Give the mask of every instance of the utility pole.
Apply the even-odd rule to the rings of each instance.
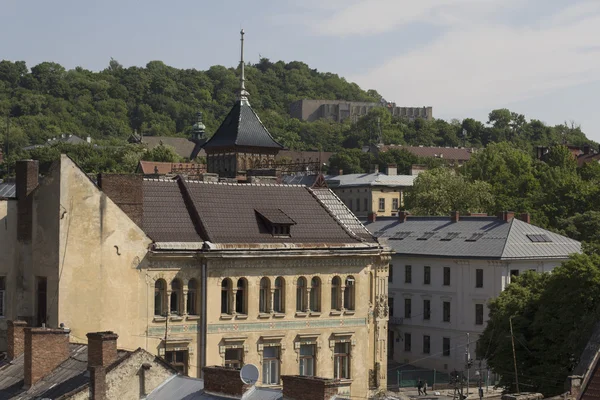
[[[516,353],[515,348],[513,331],[512,320],[513,316],[512,315],[509,319],[511,337],[513,356],[514,365],[515,373],[515,377],[517,394],[520,394],[518,379],[517,365],[516,358]]]

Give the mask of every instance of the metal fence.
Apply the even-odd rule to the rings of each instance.
[[[388,386],[399,388],[416,388],[419,380],[426,384],[429,389],[444,388],[448,388],[455,385],[456,379],[453,380],[450,373],[443,372],[433,369],[416,369],[411,369],[398,368],[393,371],[388,371]],[[480,385],[484,387],[492,386],[496,384],[496,375],[487,373],[484,369],[480,375],[473,373],[470,374],[469,384],[473,387]],[[466,384],[467,377],[465,372],[459,372],[464,384]]]

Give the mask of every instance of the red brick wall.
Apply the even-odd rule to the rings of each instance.
[[[25,339],[25,335],[24,330],[27,325],[25,321],[12,321],[8,320],[7,323],[7,354],[8,360],[12,360],[20,355],[24,352]]]
[[[282,376],[283,384],[283,400],[328,400],[338,393],[339,382],[331,379],[315,377],[299,376],[289,376],[286,375]]]
[[[118,335],[112,332],[109,331],[105,332],[87,333],[88,343],[88,366],[101,366],[105,368],[117,360],[117,343]]]
[[[26,388],[34,384],[53,370],[69,357],[69,332],[61,329],[37,328],[25,328],[25,338],[24,381]]]
[[[203,367],[204,378],[204,389],[209,392],[218,393],[234,396],[242,396],[246,391],[252,387],[252,385],[247,385],[242,382],[240,378],[240,369],[229,368],[218,366],[210,366],[208,367]]]
[[[98,185],[107,196],[125,212],[132,221],[141,227],[143,211],[142,207],[143,203],[143,176],[138,174],[99,174],[98,179]]]
[[[38,186],[39,164],[37,160],[22,160],[16,162],[16,180],[17,208],[18,223],[17,228],[17,239],[20,241],[31,241],[32,237],[32,231],[33,215],[32,211],[33,199],[30,195],[33,190]]]
[[[106,369],[101,366],[94,366],[89,368],[90,374],[90,388],[91,400],[105,400],[106,398],[107,387],[106,386]]]

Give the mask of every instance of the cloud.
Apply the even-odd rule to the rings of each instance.
[[[478,23],[456,24],[448,28],[443,35],[413,51],[396,56],[364,74],[347,77],[364,88],[376,88],[389,101],[408,106],[433,105],[436,109],[444,110],[444,114],[485,107],[498,107],[505,104],[545,95],[557,89],[598,80],[600,69],[600,7],[586,1],[524,26],[515,26],[484,19]]]

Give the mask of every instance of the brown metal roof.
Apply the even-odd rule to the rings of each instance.
[[[173,147],[179,156],[185,158],[190,158],[196,144],[186,138],[175,137],[161,136],[142,136],[142,143],[147,145],[148,149],[152,149],[160,145],[167,145]]]

